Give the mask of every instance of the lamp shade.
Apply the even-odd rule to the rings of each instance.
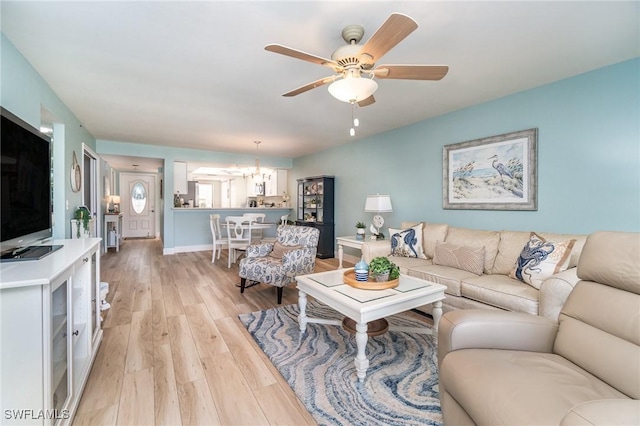
[[[365,212],[393,212],[391,200],[389,195],[378,195],[368,195],[366,199],[365,206]]]
[[[121,200],[119,195],[112,195],[111,198],[111,202],[115,204],[120,204]]]
[[[378,89],[378,85],[373,79],[356,77],[358,78],[346,78],[333,82],[328,88],[329,93],[337,99],[341,101],[349,103],[354,102],[359,102],[371,96]]]

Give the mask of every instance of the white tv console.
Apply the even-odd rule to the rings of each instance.
[[[62,248],[37,261],[21,261],[0,264],[0,424],[25,425],[65,425],[71,422],[102,338],[99,296],[100,258],[100,237],[87,239],[57,240],[47,244],[62,244]]]

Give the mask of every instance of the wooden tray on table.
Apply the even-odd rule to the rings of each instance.
[[[344,283],[356,288],[368,290],[381,290],[398,287],[399,283],[399,278],[390,281],[378,282],[373,279],[369,277],[368,281],[357,281],[355,277],[355,273],[354,269],[350,269],[344,272]]]

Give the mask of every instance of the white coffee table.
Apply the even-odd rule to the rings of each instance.
[[[356,367],[358,379],[363,382],[370,362],[366,356],[367,332],[369,322],[406,311],[427,304],[433,304],[433,315],[434,325],[432,330],[426,329],[425,332],[437,333],[438,324],[442,314],[442,301],[445,297],[445,286],[406,275],[401,275],[398,287],[393,289],[377,290],[367,290],[355,288],[344,283],[343,276],[346,269],[296,276],[297,286],[299,293],[299,326],[302,333],[306,331],[306,323],[319,323],[341,325],[341,321],[316,318],[306,316],[307,294],[355,321],[357,352],[354,362]]]

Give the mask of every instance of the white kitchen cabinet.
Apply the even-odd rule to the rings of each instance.
[[[265,178],[265,196],[280,196],[287,191],[287,170],[281,169],[275,169],[271,175]]]
[[[246,187],[247,188],[246,195],[249,197],[264,196],[264,181],[265,177],[261,173],[261,175],[252,176],[250,175],[245,178],[247,184]]]
[[[31,425],[70,425],[79,401],[102,337],[99,296],[99,277],[100,271],[99,238],[55,240],[52,244],[61,244],[62,248],[39,260],[4,263],[0,264],[0,316],[2,326],[0,330],[0,369],[2,373],[0,380],[1,408],[4,421],[8,424]]]
[[[174,161],[174,187],[173,194],[179,193],[184,196],[188,193],[187,174],[187,162]]]

